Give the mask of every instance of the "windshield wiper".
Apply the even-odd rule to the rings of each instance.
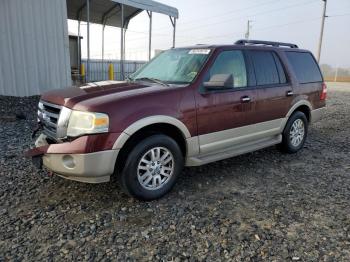
[[[145,81],[149,81],[154,82],[160,84],[164,86],[169,86],[168,84],[158,79],[154,78],[144,77],[140,77],[142,78],[137,78],[133,79],[134,81],[138,80]]]

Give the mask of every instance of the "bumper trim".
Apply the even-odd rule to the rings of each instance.
[[[79,182],[86,183],[94,184],[101,183],[105,183],[110,181],[110,175],[106,176],[94,177],[83,177],[71,176],[67,176],[59,174],[55,174],[58,176],[65,179]]]
[[[320,108],[319,108],[311,111],[311,123],[314,123],[318,121],[322,118],[323,113],[324,113],[326,108],[324,107]]]

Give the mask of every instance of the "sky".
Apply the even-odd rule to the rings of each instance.
[[[245,37],[247,29],[247,21],[251,19],[250,39],[277,41],[295,43],[301,48],[310,50],[316,55],[319,41],[323,6],[323,0],[196,0],[157,0],[163,3],[177,8],[179,12],[176,31],[176,47],[198,44],[230,44]],[[336,67],[350,67],[350,0],[328,0],[323,42],[320,64],[326,63]],[[148,37],[149,21],[147,12],[143,12],[130,21],[126,36],[126,59],[135,60],[148,60]],[[153,13],[152,56],[155,49],[169,49],[172,45],[172,26],[168,16]],[[120,28],[106,27],[105,32],[105,59],[120,59]],[[101,58],[102,52],[102,26],[93,24],[90,28],[90,54],[91,58]],[[86,23],[82,23],[81,29],[83,38],[82,45],[82,56],[86,58]],[[77,21],[68,21],[68,30],[77,34]]]

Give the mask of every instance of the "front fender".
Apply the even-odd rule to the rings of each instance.
[[[191,135],[187,127],[179,120],[173,117],[168,116],[164,115],[156,115],[152,116],[149,116],[139,120],[135,122],[126,128],[116,141],[113,146],[113,149],[121,149],[128,139],[131,136],[139,130],[147,126],[154,124],[169,124],[174,126],[178,128],[182,133],[184,137],[184,139],[188,139],[192,136]]]

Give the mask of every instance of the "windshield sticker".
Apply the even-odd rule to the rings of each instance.
[[[206,55],[210,53],[210,49],[193,49],[189,51],[189,54],[204,54]]]

